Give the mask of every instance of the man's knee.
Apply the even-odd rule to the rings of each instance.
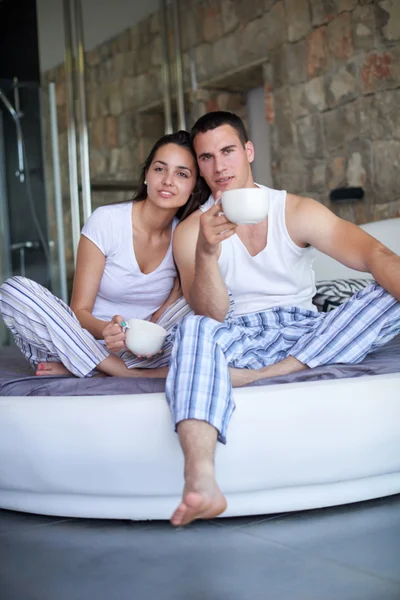
[[[222,324],[208,317],[201,315],[189,315],[179,324],[178,329],[180,337],[193,336],[197,336],[212,335]]]

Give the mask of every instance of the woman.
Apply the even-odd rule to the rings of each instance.
[[[198,177],[198,168],[187,131],[181,131],[162,137],[154,146],[142,169],[138,192],[133,201],[97,208],[84,225],[78,248],[76,268],[71,304],[71,308],[40,285],[24,277],[13,277],[0,285],[0,311],[6,324],[23,354],[36,369],[36,375],[72,374],[79,377],[88,377],[99,371],[108,375],[131,377],[166,377],[169,356],[151,358],[143,361],[125,349],[124,319],[135,318],[157,320],[181,295],[172,253],[172,235],[177,224],[204,203],[203,194],[195,190]],[[154,368],[147,370],[130,368],[139,364]]]

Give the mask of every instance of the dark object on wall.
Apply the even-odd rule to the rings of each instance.
[[[37,23],[36,6],[36,0],[0,0],[0,79],[7,79],[11,80],[16,76],[19,80],[40,82],[40,76]]]
[[[363,199],[364,195],[364,190],[360,187],[343,187],[334,189],[330,193],[330,199],[332,202],[339,201],[355,201]]]
[[[129,180],[125,181],[121,180],[116,181],[108,180],[91,180],[91,188],[92,192],[109,192],[130,191],[135,192],[138,188],[138,181]],[[79,184],[79,191],[82,191],[82,186]]]

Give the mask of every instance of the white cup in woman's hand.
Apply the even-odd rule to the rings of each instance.
[[[127,327],[125,333],[125,343],[127,348],[134,354],[141,356],[153,356],[159,353],[163,346],[168,333],[164,328],[157,324],[144,320],[131,318],[127,322]]]

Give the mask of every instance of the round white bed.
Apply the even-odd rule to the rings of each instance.
[[[400,493],[400,373],[345,379],[281,384],[238,389],[234,391],[237,408],[231,421],[227,446],[218,445],[216,461],[218,479],[228,499],[228,508],[223,516],[247,515],[306,509],[347,503]],[[0,399],[0,508],[62,516],[135,519],[168,519],[179,501],[183,483],[183,463],[178,441],[173,429],[163,392],[123,396],[51,397],[4,397]],[[368,225],[364,228],[400,253],[400,218]],[[317,278],[361,276],[320,255],[316,259]]]

